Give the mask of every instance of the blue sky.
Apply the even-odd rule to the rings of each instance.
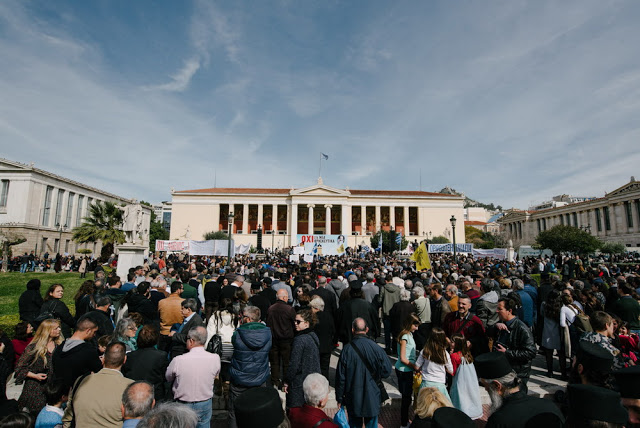
[[[215,175],[218,187],[302,187],[316,183],[320,151],[329,155],[322,172],[325,183],[340,188],[418,190],[422,168],[422,190],[436,191],[448,185],[479,201],[523,208],[562,193],[580,196],[602,196],[640,173],[640,1],[427,1],[423,2],[349,1],[28,1],[0,1],[0,156],[36,166],[127,197],[155,202],[170,199],[170,190],[213,187]]]

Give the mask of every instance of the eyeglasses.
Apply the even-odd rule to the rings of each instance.
[[[297,320],[297,319],[294,321],[296,325],[300,324],[306,321],[302,320]]]

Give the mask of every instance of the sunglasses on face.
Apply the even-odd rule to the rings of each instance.
[[[305,322],[304,320],[297,320],[297,319],[294,321],[297,326],[299,324]]]

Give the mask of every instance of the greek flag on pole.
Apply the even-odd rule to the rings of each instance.
[[[383,239],[382,235],[382,231],[380,234],[378,249],[381,253],[382,251],[382,237]]]
[[[401,233],[397,233],[395,239],[397,247],[398,248],[400,248],[402,240],[402,236]]]
[[[320,154],[323,156],[324,160],[328,160],[329,156],[323,153]]]

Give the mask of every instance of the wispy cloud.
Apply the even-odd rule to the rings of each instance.
[[[199,58],[191,58],[186,60],[182,69],[175,74],[171,76],[172,81],[164,84],[153,86],[148,86],[144,89],[154,89],[168,91],[175,91],[180,92],[185,90],[188,86],[191,79],[201,66]]]

